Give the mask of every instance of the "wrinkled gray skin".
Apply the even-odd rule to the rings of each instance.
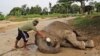
[[[45,34],[45,36],[50,38],[51,40],[48,46],[48,42],[43,38],[37,34],[35,35],[36,41],[35,39],[36,43],[37,47],[38,45],[38,50],[44,53],[56,53],[60,52],[60,48],[61,46],[66,47],[73,47],[73,46],[68,40],[64,38],[65,34],[64,33],[65,30],[69,30],[75,34],[76,34],[77,38],[77,39],[81,41],[82,40],[87,40],[87,38],[81,37],[77,34],[77,32],[72,30],[67,24],[57,21],[54,22],[50,24],[41,31]],[[67,34],[66,33],[66,35],[67,35]]]

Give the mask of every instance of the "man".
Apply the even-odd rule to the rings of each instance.
[[[35,21],[30,21],[25,24],[22,26],[18,28],[18,36],[16,38],[15,44],[15,48],[18,48],[18,44],[17,46],[19,40],[22,38],[24,42],[24,46],[26,49],[26,45],[28,41],[29,36],[28,32],[32,30],[33,30],[39,34],[40,34],[40,36],[44,37],[42,33],[38,31],[37,30],[35,26],[38,26],[36,25],[40,22],[37,20],[33,20]]]

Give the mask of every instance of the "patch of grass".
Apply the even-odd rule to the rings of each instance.
[[[29,19],[27,18],[26,18],[18,16],[8,16],[6,17],[7,19],[5,20],[16,21],[25,21]]]
[[[91,16],[81,17],[77,17],[74,21],[75,26],[80,27],[87,27],[92,26],[96,27],[100,26],[100,15],[96,15],[98,16]]]
[[[95,34],[100,34],[100,15],[88,15],[84,17],[77,17],[77,18],[73,20],[73,24],[76,29],[80,31],[85,32],[85,34],[92,34],[90,33]]]
[[[42,15],[36,14],[28,15],[16,16],[9,16],[5,17],[8,19],[6,20],[15,21],[20,21],[31,20],[35,18],[39,18],[43,19],[48,18],[63,18],[69,16],[66,14],[57,14],[53,13],[55,14]]]
[[[0,20],[5,20],[5,17],[2,15],[0,15]]]

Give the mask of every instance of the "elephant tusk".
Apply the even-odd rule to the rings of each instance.
[[[48,36],[46,39],[47,42],[51,42],[51,40]]]

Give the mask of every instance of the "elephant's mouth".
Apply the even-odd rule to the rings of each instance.
[[[54,41],[49,37],[47,37],[46,40],[47,45],[52,47],[56,47],[57,43],[58,42]]]
[[[46,39],[46,42],[48,46],[52,46],[51,40],[48,36]]]

